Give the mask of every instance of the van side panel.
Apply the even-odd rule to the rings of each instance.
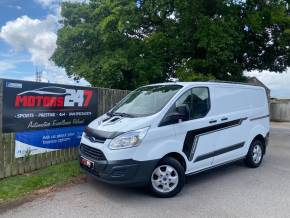
[[[226,118],[229,120],[242,119],[239,125],[220,131],[220,140],[217,144],[215,150],[228,151],[214,157],[213,165],[217,165],[232,160],[246,156],[250,145],[254,137],[260,134],[265,137],[269,129],[269,120],[268,116],[269,114],[268,103],[265,90],[259,87],[229,87],[217,86],[212,89],[214,89],[213,98],[213,106],[214,110],[213,112],[217,117]],[[261,119],[254,119],[259,118]]]
[[[222,86],[217,86],[212,89],[214,90],[213,95],[213,102],[212,102],[214,109],[213,113],[216,115],[231,113],[240,112],[244,112],[248,110],[252,110],[257,111],[256,114],[262,113],[263,112],[267,113],[268,108],[268,104],[266,94],[263,88],[256,87],[250,88],[229,87],[229,86],[224,87]]]

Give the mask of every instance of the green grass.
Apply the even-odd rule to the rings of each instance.
[[[79,165],[78,161],[71,161],[64,163],[60,164],[47,167],[48,168],[38,170],[31,173],[12,177],[0,180],[0,203],[11,201],[25,196],[30,193],[39,189],[44,188],[51,186],[68,182],[72,180],[76,176],[80,175]]]

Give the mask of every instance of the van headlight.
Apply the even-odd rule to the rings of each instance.
[[[113,139],[112,140],[109,145],[109,148],[113,150],[120,149],[128,148],[138,146],[142,141],[146,135],[149,128],[150,127],[145,127],[147,128],[137,129],[139,130],[130,131],[118,136]]]

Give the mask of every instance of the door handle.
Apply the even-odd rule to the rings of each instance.
[[[221,121],[225,121],[229,119],[227,117],[223,117],[222,119],[221,117]]]
[[[216,120],[210,120],[209,123],[216,123],[218,121]]]

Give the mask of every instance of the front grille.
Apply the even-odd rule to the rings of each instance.
[[[84,144],[81,144],[80,147],[80,153],[86,156],[87,157],[91,158],[95,160],[102,161],[102,160],[106,160],[106,158],[102,151],[98,149],[88,146]]]

